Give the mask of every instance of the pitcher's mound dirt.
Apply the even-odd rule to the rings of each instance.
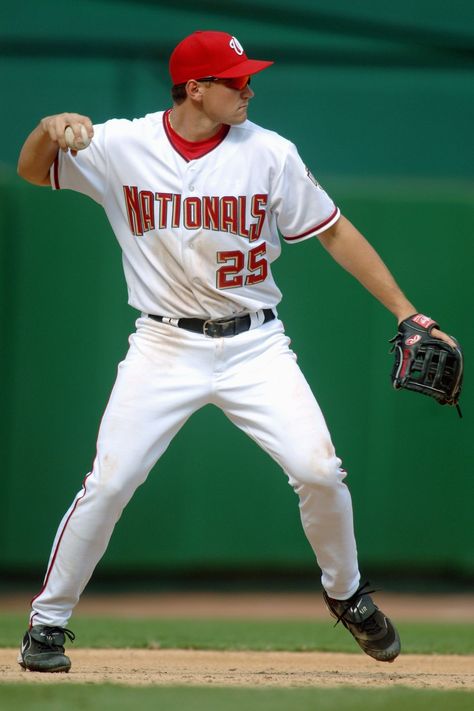
[[[130,685],[174,685],[306,687],[333,687],[348,685],[366,688],[377,687],[405,686],[438,689],[474,689],[474,656],[445,656],[401,655],[393,664],[379,663],[362,654],[262,652],[232,651],[221,652],[188,650],[105,650],[79,649],[71,652],[73,666],[69,674],[42,674],[23,671],[16,663],[17,650],[4,649],[0,651],[0,678],[5,682],[48,683],[116,683]]]

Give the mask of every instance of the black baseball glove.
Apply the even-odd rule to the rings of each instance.
[[[452,348],[445,342],[431,335],[433,328],[439,328],[438,324],[430,318],[421,314],[415,314],[402,321],[399,325],[397,334],[389,341],[393,344],[392,351],[395,355],[395,361],[391,375],[392,384],[395,389],[407,389],[427,395],[433,398],[442,405],[446,404],[456,406],[461,416],[458,401],[460,396],[463,376],[463,355],[460,345],[456,342],[456,347]]]

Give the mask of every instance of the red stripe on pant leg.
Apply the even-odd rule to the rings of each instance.
[[[86,493],[87,479],[92,473],[91,471],[84,479],[82,486],[84,492],[77,499],[65,523],[57,543],[42,587],[39,593],[33,597],[30,604],[33,605],[34,601],[43,593],[48,583],[50,575],[54,566],[56,559],[59,547],[68,524],[75,511],[78,504],[84,497]],[[30,628],[32,625],[32,621],[36,613],[31,617]]]

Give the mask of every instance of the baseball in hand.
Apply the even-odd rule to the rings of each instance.
[[[80,140],[75,138],[73,130],[71,126],[67,126],[64,134],[66,142],[69,148],[73,150],[78,151],[82,150],[88,147],[90,143],[90,139],[88,135],[87,130],[84,125],[81,124],[81,129],[82,139]]]

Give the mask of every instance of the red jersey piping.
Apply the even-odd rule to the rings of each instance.
[[[301,234],[294,236],[284,236],[285,241],[289,242],[298,240],[306,237],[320,230],[328,224],[335,218],[339,211],[339,209],[336,205],[335,208],[331,215],[325,220],[317,225],[308,230]]]
[[[163,124],[165,132],[170,143],[174,150],[187,162],[203,157],[219,146],[226,137],[230,129],[229,125],[224,124],[217,134],[213,137],[196,143],[188,141],[175,132],[169,121],[169,116],[172,110],[169,109],[163,113]],[[196,147],[202,144],[202,153],[193,157],[186,154],[185,150],[186,144],[194,145]]]

